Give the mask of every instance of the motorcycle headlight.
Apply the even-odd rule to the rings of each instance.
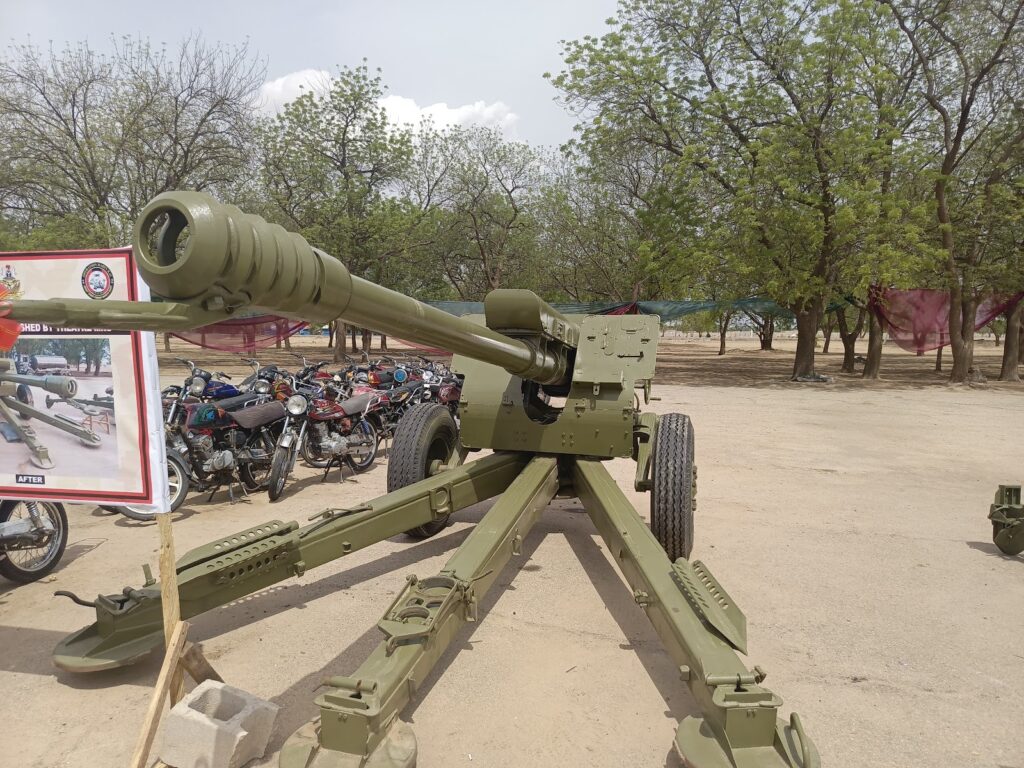
[[[301,395],[293,395],[286,401],[286,410],[292,415],[297,416],[306,412],[307,406],[307,399]]]
[[[198,396],[202,395],[206,387],[206,382],[202,377],[196,376],[191,379],[188,387],[189,393],[195,396]]]
[[[255,383],[253,388],[256,393],[261,394],[269,394],[271,390],[271,386],[269,382],[263,379],[260,379]]]
[[[429,400],[431,397],[431,391],[428,389],[424,389],[421,396],[422,400]]]
[[[403,369],[399,368],[394,371],[393,376],[394,381],[398,383],[402,383],[406,381],[408,377],[408,373]]]

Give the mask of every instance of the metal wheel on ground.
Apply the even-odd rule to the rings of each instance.
[[[440,466],[448,462],[458,446],[458,430],[450,411],[443,405],[432,403],[424,403],[413,406],[400,420],[396,429],[388,460],[387,489],[389,493],[429,477]],[[450,515],[406,531],[411,537],[421,539],[434,536],[448,525]]]
[[[170,511],[174,511],[182,505],[190,489],[190,478],[188,469],[183,460],[175,454],[167,453],[167,467],[170,507]],[[118,512],[131,519],[144,522],[152,521],[155,517],[156,512],[150,507],[125,505],[123,506],[103,506],[102,508],[111,511]]]
[[[653,533],[672,561],[690,556],[694,539],[693,517],[696,488],[696,469],[694,463],[694,435],[690,419],[684,414],[665,414],[658,419],[651,460],[652,486],[650,524]]]

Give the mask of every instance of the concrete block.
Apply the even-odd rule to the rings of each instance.
[[[254,759],[262,757],[266,750],[279,707],[240,689],[212,680],[207,680],[199,685],[172,708],[165,719],[163,734],[159,755],[163,762],[175,768],[239,768]]]

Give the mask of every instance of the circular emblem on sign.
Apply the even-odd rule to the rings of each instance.
[[[114,278],[112,272],[105,264],[95,262],[90,264],[83,270],[81,283],[84,291],[91,299],[105,299],[112,293],[114,285]]]

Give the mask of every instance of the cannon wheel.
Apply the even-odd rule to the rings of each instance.
[[[1013,556],[1020,555],[1024,550],[1024,522],[1013,525],[997,522],[993,522],[993,541],[1000,550],[1000,551],[1009,556]]]
[[[694,464],[694,434],[689,417],[682,414],[665,414],[658,421],[652,456],[652,489],[650,516],[650,523],[652,531],[670,559],[689,558],[693,544],[693,516],[696,487],[696,468]]]
[[[389,493],[424,479],[431,475],[431,467],[435,461],[445,464],[454,453],[458,443],[458,429],[450,412],[445,406],[433,403],[422,403],[414,406],[401,418],[397,426],[388,459],[387,488]],[[450,516],[445,517],[408,530],[407,534],[413,538],[424,539],[435,535],[448,525]]]
[[[34,396],[30,387],[25,384],[18,384],[16,392],[16,397],[19,402],[30,407],[34,407]],[[19,413],[19,417],[24,420],[27,421],[31,419],[30,415]]]

